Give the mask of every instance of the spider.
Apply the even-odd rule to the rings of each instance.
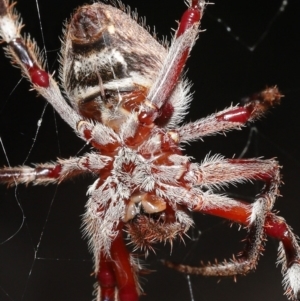
[[[0,32],[3,42],[7,43],[5,53],[31,83],[33,88],[51,104],[61,117],[93,150],[85,155],[48,163],[17,167],[5,167],[0,170],[0,182],[9,186],[20,184],[43,184],[58,183],[82,174],[92,173],[97,180],[88,188],[89,198],[83,220],[85,233],[94,256],[95,277],[97,281],[96,301],[137,301],[142,292],[138,282],[138,277],[141,267],[133,250],[140,249],[147,255],[157,242],[171,242],[177,237],[182,237],[194,223],[189,212],[199,212],[224,218],[247,227],[248,231],[244,250],[229,262],[193,267],[165,261],[165,265],[181,272],[212,276],[233,276],[247,273],[255,268],[267,235],[280,241],[279,258],[284,276],[284,284],[287,296],[297,301],[300,296],[300,249],[296,238],[283,218],[271,212],[279,192],[280,180],[280,167],[275,159],[227,159],[219,155],[207,156],[201,164],[193,163],[183,152],[182,145],[212,134],[240,128],[248,122],[255,121],[269,109],[278,103],[281,97],[277,87],[270,87],[250,97],[245,104],[232,106],[195,122],[180,125],[191,101],[189,90],[190,86],[183,74],[184,66],[199,32],[199,26],[206,4],[204,0],[190,0],[170,44],[158,42],[121,3],[114,7],[100,2],[79,7],[67,25],[62,49],[60,75],[64,97],[52,75],[45,71],[43,61],[36,45],[29,37],[23,38],[20,32],[23,26],[13,6],[5,0],[0,0]],[[224,194],[215,193],[217,188],[246,181],[262,181],[265,185],[252,204],[231,198]],[[132,253],[126,246],[126,238],[133,246]]]

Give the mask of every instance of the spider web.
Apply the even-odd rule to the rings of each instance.
[[[188,77],[193,82],[194,100],[187,120],[195,120],[237,102],[242,98],[269,85],[277,84],[285,97],[280,106],[250,128],[230,133],[226,136],[207,137],[204,142],[194,143],[185,149],[199,163],[207,153],[219,153],[227,157],[242,155],[246,157],[277,157],[283,167],[283,179],[285,183],[281,190],[283,196],[275,206],[294,229],[296,233],[300,233],[300,215],[298,175],[300,164],[297,138],[300,131],[299,108],[299,33],[298,1],[255,1],[219,0],[207,8],[202,28],[207,30],[201,35],[188,62]],[[93,182],[89,179],[79,179],[58,186],[5,188],[1,186],[0,216],[0,301],[92,300],[91,292],[94,278],[90,276],[92,269],[92,260],[80,232],[81,217],[86,199],[86,188]],[[43,115],[45,103],[41,98],[35,97],[35,92],[28,92],[28,83],[20,78],[19,70],[12,69],[7,60],[0,56],[2,92],[0,110],[2,155],[0,165],[17,165],[50,161],[60,157],[67,158],[81,151],[83,144],[48,106]],[[277,242],[268,241],[265,256],[261,259],[256,272],[245,277],[239,277],[236,285],[232,279],[224,279],[217,285],[217,278],[188,277],[163,267],[159,261],[170,257],[170,247],[158,248],[156,256],[152,255],[147,260],[147,267],[155,271],[141,280],[146,294],[141,301],[168,300],[188,300],[193,301],[216,300],[286,300],[282,293],[280,269],[275,267]],[[230,228],[220,219],[195,214],[196,227],[189,233],[191,240],[186,240],[186,245],[175,243],[171,258],[180,262],[197,264],[201,261],[228,258],[243,247],[239,242],[245,233],[234,227]],[[82,1],[63,2],[38,0],[50,71],[57,70],[57,51],[61,45],[58,38],[61,32],[61,24],[77,6],[82,5]],[[174,20],[179,17],[185,7],[182,1],[166,0],[158,3],[127,0],[126,4],[138,9],[139,14],[147,17],[147,25],[155,24],[157,32],[169,36],[170,26],[175,27]],[[35,1],[20,1],[17,6],[26,23],[26,31],[31,33],[37,40],[39,45],[43,45]],[[255,185],[243,185],[242,190],[230,191],[251,201],[257,192]]]

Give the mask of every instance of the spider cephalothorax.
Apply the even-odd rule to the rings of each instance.
[[[267,88],[251,97],[242,105],[233,106],[192,123],[181,125],[190,101],[189,86],[182,74],[185,63],[198,34],[200,21],[206,4],[203,0],[190,0],[188,9],[184,13],[172,41],[169,46],[159,42],[121,6],[117,8],[100,2],[84,6],[76,11],[66,29],[61,58],[60,78],[68,102],[64,99],[54,78],[44,70],[35,45],[30,39],[23,39],[20,32],[22,26],[15,12],[6,0],[0,0],[0,34],[7,45],[6,52],[13,62],[19,66],[32,85],[55,109],[66,122],[72,127],[79,137],[91,145],[93,151],[82,156],[40,165],[4,168],[0,170],[0,182],[15,185],[22,183],[44,184],[57,183],[84,173],[91,173],[97,178],[88,191],[89,198],[84,216],[84,232],[88,238],[94,257],[97,282],[96,296],[98,301],[137,301],[141,292],[137,278],[141,266],[127,249],[123,237],[125,231],[135,249],[140,248],[147,254],[155,242],[172,242],[174,238],[183,236],[193,223],[189,211],[200,212],[225,218],[249,228],[245,248],[238,258],[224,263],[199,267],[193,267],[165,262],[167,266],[175,268],[180,271],[211,276],[233,276],[246,273],[255,268],[266,234],[280,240],[279,260],[283,265],[284,281],[289,297],[298,299],[300,290],[300,251],[296,238],[284,220],[271,212],[279,192],[280,178],[280,168],[276,160],[248,159],[227,159],[218,155],[205,158],[201,164],[194,163],[182,153],[182,144],[213,134],[239,128],[249,121],[254,121],[268,109],[278,103],[281,97],[277,87]],[[245,181],[262,181],[265,185],[252,204],[233,199],[223,194],[217,194],[214,188]]]

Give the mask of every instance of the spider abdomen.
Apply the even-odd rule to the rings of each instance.
[[[127,12],[99,2],[92,5],[80,7],[73,16],[66,30],[66,42],[62,51],[63,66],[61,72],[61,76],[68,96],[74,108],[82,112],[89,102],[93,101],[102,113],[102,122],[122,112],[115,112],[121,99],[129,93],[140,91],[146,96],[145,92],[152,84],[163,63],[167,50],[151,36],[149,32],[137,24]],[[124,32],[124,28],[129,29]]]

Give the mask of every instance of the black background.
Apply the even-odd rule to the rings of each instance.
[[[214,5],[208,7],[201,27],[205,29],[193,50],[187,65],[189,77],[193,83],[194,99],[187,120],[195,120],[237,102],[243,97],[260,90],[267,85],[277,85],[285,96],[280,106],[274,109],[253,128],[254,136],[249,140],[250,128],[220,136],[205,138],[204,142],[194,143],[185,149],[199,163],[207,153],[220,153],[228,157],[240,154],[247,142],[251,142],[245,157],[262,156],[266,158],[277,157],[283,167],[282,171],[285,184],[281,190],[283,197],[279,199],[275,207],[294,229],[300,235],[299,175],[300,159],[300,147],[298,141],[300,130],[299,105],[300,85],[299,1],[289,1],[285,11],[277,18],[259,45],[252,52],[245,45],[254,45],[281,6],[281,1],[254,1],[216,0]],[[0,209],[0,242],[5,242],[0,245],[0,301],[92,300],[93,283],[91,258],[80,232],[80,216],[83,212],[86,199],[86,190],[92,179],[78,179],[58,186],[36,187],[1,188]],[[44,107],[45,101],[29,90],[29,85],[24,79],[17,85],[20,78],[19,70],[12,68],[2,54],[0,60],[0,84],[1,88],[0,119],[0,133],[11,166],[22,164],[29,153],[27,164],[55,160],[58,156],[66,158],[77,155],[83,144],[53,110],[48,106],[36,141],[33,145],[38,120]],[[256,272],[244,277],[239,277],[236,284],[232,279],[223,279],[219,284],[215,278],[190,277],[195,301],[287,300],[283,293],[280,270],[275,265],[278,242],[269,239],[265,254],[261,259]],[[230,228],[219,219],[198,214],[195,218],[196,222],[195,230],[189,234],[194,240],[174,245],[172,258],[181,262],[197,264],[201,260],[222,259],[243,248],[239,242],[245,233],[237,231],[237,227]],[[159,259],[170,258],[170,247],[157,248],[157,256],[151,255],[146,262],[146,267],[156,271],[142,278],[142,284],[146,294],[140,299],[144,301],[177,300],[191,300],[187,281],[185,276],[161,266]],[[63,22],[77,6],[81,5],[82,1],[51,1],[39,0],[43,28],[49,60],[50,70],[57,70],[57,52],[60,46],[59,38]],[[137,9],[140,16],[147,16],[147,24],[155,27],[160,36],[170,36],[170,28],[176,28],[176,23],[185,7],[182,0],[146,1],[127,0],[126,4]],[[26,28],[36,39],[39,45],[43,45],[34,0],[20,0],[17,6],[23,17]],[[237,193],[248,196],[251,201],[257,190],[255,186],[245,185]],[[0,154],[1,165],[8,165],[3,149]],[[16,195],[24,211],[24,215],[17,206]],[[27,221],[15,235],[22,222],[23,215]],[[233,30],[227,32],[225,23]],[[39,242],[38,253],[33,252]],[[234,36],[240,37],[240,41],[236,41]],[[216,22],[219,17],[224,23]]]

